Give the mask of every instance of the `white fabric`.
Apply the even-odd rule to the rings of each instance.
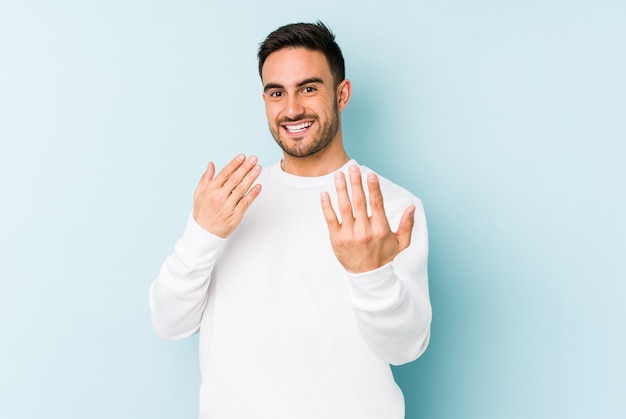
[[[200,363],[202,378],[200,393],[200,419],[207,419],[303,419],[312,418],[399,419],[404,417],[404,399],[394,380],[389,365],[410,362],[423,353],[429,341],[431,315],[427,279],[427,260],[428,246],[425,216],[420,200],[384,178],[379,178],[392,231],[396,230],[404,209],[411,204],[417,205],[411,245],[392,262],[374,271],[360,274],[348,274],[333,254],[320,202],[321,191],[329,191],[335,205],[334,174],[311,178],[288,175],[276,165],[264,170],[258,180],[263,187],[260,195],[247,211],[240,226],[229,238],[223,239],[206,232],[190,217],[187,228],[150,288],[151,313],[154,326],[160,336],[168,340],[182,339],[200,330]],[[361,166],[363,180],[370,170]],[[340,169],[347,173],[348,166],[357,162],[351,161]]]

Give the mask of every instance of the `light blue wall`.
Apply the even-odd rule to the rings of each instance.
[[[79,419],[196,418],[198,375],[196,337],[177,343],[163,343],[151,331],[146,290],[182,230],[196,183],[208,159],[223,165],[235,152],[256,153],[267,166],[280,157],[266,127],[255,57],[257,45],[275,27],[293,21],[323,19],[337,32],[354,86],[353,100],[343,115],[349,153],[423,198],[429,220],[431,244],[430,274],[434,317],[431,347],[419,361],[394,370],[407,398],[407,419],[576,418],[626,418],[625,256],[626,214],[626,2],[622,1],[410,1],[224,2],[74,1],[38,2],[3,0],[0,4],[0,413],[2,419],[49,418]]]

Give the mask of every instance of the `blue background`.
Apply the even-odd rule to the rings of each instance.
[[[209,159],[222,166],[236,153],[257,154],[266,167],[281,158],[267,128],[256,66],[256,48],[268,32],[285,23],[323,19],[336,32],[354,88],[352,101],[343,115],[348,153],[423,198],[427,212],[431,239],[430,280],[434,317],[430,349],[417,362],[393,369],[407,399],[407,418],[626,418],[625,256],[626,212],[626,3],[622,1],[364,1],[270,2],[148,1],[1,1],[0,12],[0,418],[196,418],[199,379],[196,336],[178,343],[161,342],[151,328],[146,291],[185,225],[195,186]]]

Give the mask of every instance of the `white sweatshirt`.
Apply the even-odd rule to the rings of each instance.
[[[150,288],[151,315],[156,332],[165,340],[181,339],[200,331],[199,348],[202,382],[200,392],[200,419],[350,419],[399,419],[404,417],[404,399],[393,378],[389,364],[401,364],[414,360],[423,353],[429,341],[431,315],[427,279],[428,242],[425,217],[421,201],[405,190],[381,177],[380,182],[390,226],[395,231],[405,208],[413,203],[416,207],[411,245],[396,257],[394,261],[374,271],[358,274],[347,273],[335,258],[320,203],[320,192],[328,190],[337,209],[333,174],[317,177],[299,177],[288,174],[277,165],[264,170],[258,180],[264,189],[244,216],[242,223],[228,239],[222,239],[204,230],[190,217],[187,228]],[[372,171],[361,165],[363,180]],[[351,161],[339,170],[347,172],[347,168],[357,162]]]

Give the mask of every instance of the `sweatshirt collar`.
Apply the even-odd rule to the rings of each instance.
[[[300,189],[312,188],[330,186],[334,186],[334,174],[339,171],[342,171],[347,174],[348,166],[355,165],[358,163],[353,159],[351,159],[337,170],[323,176],[309,177],[298,176],[290,174],[282,170],[280,163],[271,166],[270,171],[271,177],[280,183],[293,188]]]

